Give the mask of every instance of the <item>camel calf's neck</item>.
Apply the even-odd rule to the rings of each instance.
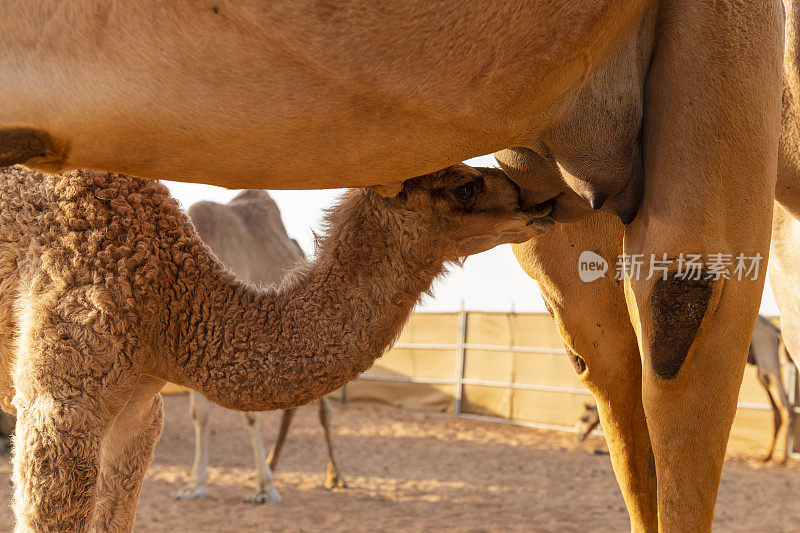
[[[15,167],[0,171],[0,289],[0,313],[0,397],[19,405],[33,400],[38,390],[19,386],[44,367],[37,357],[59,358],[58,364],[76,366],[70,376],[79,379],[83,372],[107,372],[128,384],[145,374],[185,385],[229,408],[252,411],[288,408],[310,402],[337,388],[367,369],[395,339],[420,295],[443,270],[444,263],[505,243],[526,241],[553,224],[541,207],[527,207],[519,188],[497,169],[479,169],[460,165],[406,181],[395,196],[387,199],[368,189],[350,190],[329,215],[327,236],[321,239],[317,259],[294,270],[280,286],[256,286],[235,277],[213,254],[163,186],[155,182],[105,172],[75,171],[53,177]],[[108,379],[86,394],[109,400],[108,414],[120,400]],[[33,334],[58,323],[53,332]]]
[[[327,219],[328,234],[320,241],[317,259],[293,270],[279,287],[255,287],[238,280],[205,254],[195,242],[185,251],[195,266],[189,271],[181,271],[176,278],[173,310],[168,322],[175,325],[168,337],[177,339],[175,356],[162,374],[167,379],[190,386],[221,405],[242,410],[284,409],[309,402],[345,384],[370,367],[398,335],[418,299],[442,270],[444,263],[507,241],[525,239],[541,230],[536,219],[520,210],[520,191],[499,171],[487,168],[480,171],[461,165],[407,182],[396,197],[387,199],[368,189],[349,190]]]
[[[178,274],[171,323],[175,323],[176,353],[164,376],[199,391],[215,402],[231,408],[256,411],[287,408],[309,402],[341,386],[370,367],[395,339],[420,295],[442,271],[443,259],[435,253],[435,236],[423,230],[412,243],[404,242],[403,221],[384,217],[386,201],[370,191],[354,190],[348,192],[330,221],[330,232],[321,245],[316,260],[295,269],[279,287],[257,287],[240,280],[204,255],[195,270]],[[199,248],[188,252],[197,257]]]

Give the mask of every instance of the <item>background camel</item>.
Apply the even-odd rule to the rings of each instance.
[[[257,5],[222,2],[203,5],[188,1],[97,4],[8,0],[0,24],[0,164],[23,162],[44,169],[85,167],[247,188],[309,188],[387,184],[492,151],[533,203],[549,204],[553,221],[575,220],[601,208],[626,222],[625,251],[630,254],[730,253],[767,254],[780,122],[782,36],[781,3],[759,0],[736,4],[690,0],[496,1],[479,6],[454,0],[397,2],[298,3],[285,0]],[[646,370],[634,385],[650,427],[641,424],[623,439],[651,443],[653,455],[638,465],[654,475],[646,484],[658,497],[642,523],[640,510],[631,509],[635,529],[693,531],[710,529],[723,456],[763,282],[761,275],[753,281],[702,286],[673,279],[631,281],[617,310],[633,320],[630,339],[641,345]],[[640,484],[636,479],[621,479],[623,493]],[[678,300],[694,302],[683,306],[650,305]]]
[[[199,235],[221,261],[241,278],[260,283],[279,283],[284,274],[297,262],[305,257],[297,242],[289,237],[283,224],[278,206],[266,191],[246,191],[240,193],[226,205],[209,202],[202,202],[189,207],[188,214]],[[280,502],[280,496],[273,483],[273,474],[294,413],[294,408],[282,412],[279,434],[267,459],[260,429],[259,412],[242,412],[247,427],[255,458],[256,492],[245,500],[250,503]],[[207,496],[208,434],[209,402],[199,393],[190,390],[190,403],[195,432],[195,455],[189,483],[174,494],[179,499],[195,499]],[[324,397],[319,400],[319,418],[324,432],[328,455],[328,463],[324,487],[329,488],[346,485],[335,464],[329,426],[330,410],[327,401]]]
[[[767,453],[763,459],[765,463],[772,458],[779,432],[785,436],[785,431],[792,432],[794,417],[794,407],[789,401],[783,382],[780,357],[781,351],[785,354],[787,359],[793,363],[781,340],[780,330],[768,319],[760,315],[757,319],[748,353],[748,363],[757,366],[757,377],[759,382],[765,390],[773,410],[774,418],[773,431]],[[583,412],[578,421],[575,432],[579,442],[583,442],[594,429],[599,425],[600,421],[597,405],[593,403],[585,403]],[[788,450],[784,448],[781,464],[786,463]]]
[[[600,420],[598,410],[596,404],[590,402],[584,403],[584,411],[579,418],[577,425],[576,423],[575,434],[578,442],[584,442],[592,431],[599,426]]]
[[[795,364],[782,341],[781,332],[769,319],[759,315],[754,329],[747,360],[749,364],[756,365],[758,381],[764,388],[773,410],[773,432],[767,453],[763,459],[764,463],[772,458],[779,433],[783,442],[788,432],[793,431],[795,416],[794,407],[789,400],[784,386],[781,365],[781,351],[790,363]],[[785,464],[788,457],[788,449],[784,448],[780,464]]]
[[[449,263],[505,242],[522,242],[552,226],[543,212],[526,204],[519,188],[497,169],[477,169],[461,165],[407,181],[395,197],[387,199],[368,189],[349,190],[327,217],[327,233],[320,241],[316,259],[293,270],[279,286],[258,286],[238,278],[213,255],[161,183],[91,170],[49,176],[15,167],[0,171],[0,379],[0,399],[18,414],[13,459],[14,505],[18,530],[131,530],[142,479],[160,432],[162,417],[160,391],[166,380],[187,387],[228,408],[251,411],[291,408],[318,399],[362,373],[392,344],[421,294]]]
[[[0,453],[4,453],[10,450],[12,436],[15,423],[15,418],[11,415],[0,410]]]

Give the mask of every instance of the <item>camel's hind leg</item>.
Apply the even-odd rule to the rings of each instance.
[[[164,384],[163,380],[142,376],[133,395],[103,437],[101,447],[100,473],[97,489],[97,500],[93,520],[93,530],[100,531],[124,532],[132,530],[138,498],[145,472],[151,462],[154,449],[161,431],[163,416],[161,397],[158,393]]]
[[[588,283],[582,282],[578,275],[579,259],[583,251],[589,250],[600,255],[612,265],[622,250],[623,226],[619,221],[604,213],[599,213],[584,221],[557,226],[541,237],[512,247],[521,266],[539,285],[580,379],[595,397],[616,476],[630,516],[632,532],[657,530],[656,481],[651,447],[641,399],[641,364],[636,337],[630,322],[622,289],[612,269],[606,276]],[[591,303],[586,303],[590,294]]]
[[[245,412],[243,414],[251,441],[255,461],[257,486],[256,493],[245,499],[246,503],[280,503],[281,499],[280,495],[274,485],[274,477],[271,469],[267,462],[260,426],[260,414],[256,412]]]
[[[201,394],[190,390],[190,409],[195,435],[195,453],[189,481],[186,485],[172,495],[179,500],[193,500],[209,496],[206,485],[208,477],[208,421],[210,409],[209,401]]]
[[[716,4],[685,1],[664,12],[663,31],[659,33],[648,76],[643,137],[644,172],[647,177],[640,215],[625,230],[624,250],[632,258],[667,267],[668,274],[657,268],[652,277],[633,271],[625,283],[626,297],[643,358],[643,404],[656,465],[659,531],[710,531],[727,442],[737,403],[749,343],[759,306],[764,282],[776,172],[781,90],[782,28],[779,2],[750,2],[745,9],[725,12],[724,23]],[[687,46],[695,52],[690,62],[685,59]],[[692,265],[703,264],[699,273]]]
[[[326,445],[328,462],[327,463],[326,478],[324,484],[325,489],[340,488],[346,488],[347,484],[341,474],[335,461],[332,441],[330,433],[330,406],[326,397],[322,397],[319,401],[319,416],[320,422],[323,428]]]

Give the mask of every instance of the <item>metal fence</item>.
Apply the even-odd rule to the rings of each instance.
[[[564,349],[508,345],[476,344],[467,342],[468,311],[459,311],[458,316],[458,330],[456,342],[452,344],[397,342],[392,349],[435,350],[447,350],[456,352],[454,375],[453,379],[445,379],[399,376],[383,376],[362,374],[358,379],[368,381],[427,384],[432,385],[449,385],[453,387],[453,415],[462,418],[505,423],[541,429],[564,431],[573,431],[574,427],[570,426],[518,420],[467,413],[462,410],[462,400],[465,385],[476,385],[495,388],[523,390],[592,396],[586,388],[565,387],[464,378],[464,369],[468,350],[475,350],[505,352],[535,355],[567,355]],[[795,412],[800,413],[797,404],[797,369],[793,364],[783,361],[788,377],[786,387],[790,403],[795,406]],[[767,404],[747,402],[738,402],[737,409],[771,411],[772,407]],[[786,446],[792,458],[800,458],[800,450],[795,450],[795,434],[790,430],[787,434]],[[340,400],[344,403],[346,399],[346,390],[342,388]],[[602,427],[594,432],[602,435]]]

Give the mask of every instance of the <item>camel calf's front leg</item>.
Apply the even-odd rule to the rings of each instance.
[[[70,405],[63,397],[50,400],[36,399],[17,402],[17,422],[14,452],[14,507],[17,520],[16,532],[41,531],[84,531],[91,520],[95,504],[95,489],[99,468],[99,453],[103,422],[97,418],[91,407]]]
[[[97,489],[97,500],[92,525],[94,531],[126,532],[132,530],[138,499],[145,473],[152,459],[155,446],[161,433],[163,417],[162,402],[159,392],[165,383],[161,380],[144,376],[139,381],[131,398],[103,437],[101,444],[100,474]]]
[[[103,440],[133,393],[137,379],[135,373],[120,373],[118,368],[129,368],[132,350],[119,340],[121,335],[97,313],[85,306],[87,299],[80,293],[59,294],[60,288],[54,284],[45,288],[36,279],[21,311],[26,320],[18,344],[17,364],[14,377],[16,393],[13,403],[18,411],[13,463],[14,503],[18,531],[85,531],[90,526],[98,497],[97,483],[102,465],[120,467],[119,455],[111,452],[106,458],[116,460],[100,462],[104,448],[110,452],[114,446]],[[132,493],[124,498],[118,494],[110,500],[100,499],[109,511],[124,502],[131,522],[143,471],[139,467],[138,474],[130,480],[104,478],[109,484],[125,483],[125,490]],[[67,308],[74,313],[66,317],[60,312]]]

